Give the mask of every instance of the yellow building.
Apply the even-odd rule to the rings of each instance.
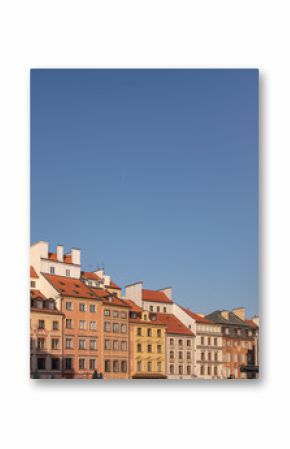
[[[166,325],[157,319],[157,314],[148,312],[143,310],[132,301],[126,300],[125,302],[129,304],[131,308],[129,321],[130,325],[130,377],[134,379],[166,379]]]

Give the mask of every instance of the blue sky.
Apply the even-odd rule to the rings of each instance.
[[[142,279],[145,287],[155,289],[172,286],[176,301],[198,312],[208,313],[212,310],[245,305],[249,317],[258,312],[258,70],[31,70],[31,241],[48,240],[52,251],[57,243],[63,243],[67,251],[72,247],[81,247],[83,268],[90,271],[102,265],[120,286]]]

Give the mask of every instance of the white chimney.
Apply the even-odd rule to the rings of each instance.
[[[57,253],[57,260],[61,262],[63,262],[64,256],[64,249],[63,245],[57,245],[56,251]]]
[[[159,291],[163,292],[172,302],[172,288],[170,287],[166,287],[168,288],[160,289]]]
[[[244,321],[245,319],[245,307],[238,307],[240,308],[236,308],[232,309],[232,312],[239,318]]]
[[[73,247],[71,251],[72,263],[77,265],[81,265],[81,258],[80,249],[74,248]]]
[[[132,299],[138,305],[143,308],[142,291],[143,287],[143,283],[144,282],[140,281],[133,284],[125,286],[125,297],[128,299]]]
[[[224,319],[228,320],[229,318],[229,312],[227,310],[223,310],[222,312],[221,310],[221,314]]]

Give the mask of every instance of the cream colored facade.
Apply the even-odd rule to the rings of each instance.
[[[222,365],[223,360],[222,343],[222,334],[220,326],[213,324],[209,324],[197,323],[196,328],[196,374],[198,378],[205,379],[219,379],[223,378]]]
[[[167,334],[166,341],[167,375],[168,379],[191,379],[195,378],[194,361],[194,337],[179,335],[181,334]]]

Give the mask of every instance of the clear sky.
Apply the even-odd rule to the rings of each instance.
[[[64,244],[66,252],[72,247],[81,248],[83,268],[89,271],[101,266],[122,286],[142,279],[146,288],[158,289],[172,285],[175,301],[205,314],[217,309],[245,306],[249,317],[258,311],[258,70],[31,70],[31,241],[46,240],[53,252],[57,243]]]

